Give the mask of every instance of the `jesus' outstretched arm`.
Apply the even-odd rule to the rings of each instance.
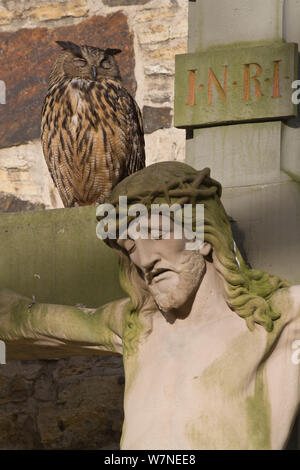
[[[35,303],[30,299],[6,289],[0,289],[0,339],[13,349],[19,346],[42,347],[48,351],[52,350],[51,357],[62,357],[71,355],[113,353],[122,354],[122,338],[129,301],[125,299],[109,303],[97,309],[88,309],[62,305]]]

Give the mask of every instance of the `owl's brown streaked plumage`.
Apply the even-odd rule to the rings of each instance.
[[[109,195],[113,187],[122,179],[145,166],[144,137],[141,114],[136,102],[122,85],[120,74],[114,55],[122,51],[118,49],[101,49],[90,46],[78,46],[71,42],[59,42],[63,50],[56,61],[50,75],[48,92],[45,98],[42,113],[41,137],[45,159],[54,182],[57,187],[65,207],[102,203]]]

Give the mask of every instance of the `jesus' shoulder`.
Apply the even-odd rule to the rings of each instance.
[[[268,347],[269,353],[276,352],[276,357],[282,351],[285,355],[292,350],[291,348],[295,341],[300,341],[300,285],[296,285],[279,289],[274,293],[270,300],[270,304],[273,311],[280,314],[280,318],[275,321],[273,331],[267,334],[269,338],[268,343]]]
[[[281,317],[274,322],[274,330],[268,334],[269,339],[268,344],[268,351],[266,356],[267,369],[272,377],[273,382],[278,382],[273,390],[282,390],[285,382],[290,389],[294,388],[290,386],[291,382],[297,383],[296,391],[299,401],[300,395],[300,284],[286,288],[280,289],[271,297],[271,303],[273,311],[280,313]]]
[[[77,355],[111,353],[122,354],[123,350],[122,339],[126,320],[126,316],[129,306],[129,299],[123,299],[108,303],[96,309],[81,308],[73,306],[37,303],[28,298],[7,289],[0,289],[0,340],[4,341],[13,352],[24,345],[25,350],[33,350],[36,357],[31,358],[45,357],[50,353],[51,357],[65,357],[71,355]],[[18,358],[13,353],[11,359]]]
[[[279,289],[275,292],[271,298],[271,304],[274,311],[280,313],[285,323],[292,324],[296,326],[300,321],[300,285],[295,285],[285,288]]]

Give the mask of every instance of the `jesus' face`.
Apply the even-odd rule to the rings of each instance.
[[[172,312],[184,313],[185,307],[193,302],[196,293],[205,272],[205,262],[204,255],[209,253],[211,246],[205,242],[198,251],[186,250],[186,244],[188,241],[184,236],[180,239],[175,239],[171,228],[171,239],[145,239],[139,238],[134,240],[129,238],[125,240],[118,240],[119,245],[126,250],[132,262],[136,265],[159,309],[162,313]]]

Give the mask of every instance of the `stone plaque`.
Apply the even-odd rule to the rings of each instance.
[[[286,44],[282,43],[277,45],[240,48],[227,48],[199,53],[176,55],[175,103],[174,123],[176,127],[203,127],[216,124],[286,118],[297,115],[297,107],[292,101],[292,82],[297,79],[297,67],[298,51],[297,44],[291,43]]]

